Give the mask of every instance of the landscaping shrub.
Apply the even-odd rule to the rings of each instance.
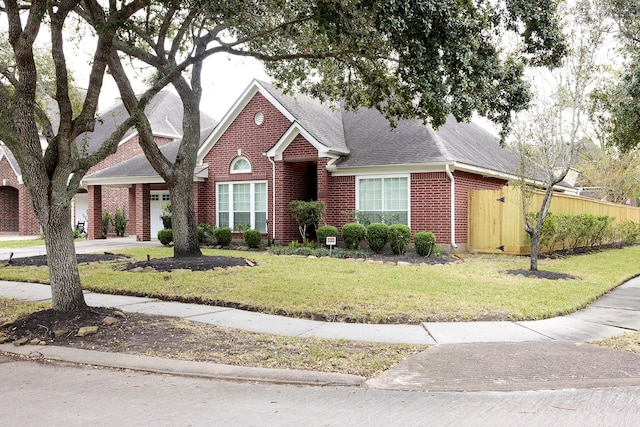
[[[408,248],[410,241],[411,236],[411,232],[410,228],[406,225],[402,224],[394,224],[389,227],[389,238],[391,245],[392,250],[395,254],[400,255],[404,255]]]
[[[324,225],[326,226],[319,227],[316,232],[317,238],[319,244],[324,245],[327,237],[338,237],[338,231],[337,227],[328,225]]]
[[[617,241],[624,245],[630,245],[638,243],[640,240],[640,226],[632,221],[626,220],[617,225],[614,233],[616,241]]]
[[[380,223],[371,223],[367,228],[367,238],[368,244],[371,250],[377,253],[382,251],[388,239],[388,232],[389,228],[386,224]]]
[[[103,235],[107,236],[111,222],[111,216],[109,212],[107,211],[103,211],[102,216],[102,227]]]
[[[547,252],[551,252],[559,248],[563,250],[574,250],[579,247],[597,247],[611,240],[621,239],[621,235],[614,230],[612,225],[614,218],[609,216],[588,214],[553,214],[549,213],[545,218],[541,232],[541,246]],[[529,215],[529,220],[533,222],[537,221],[538,213],[533,213]]]
[[[243,237],[245,244],[251,248],[256,248],[260,246],[262,238],[260,231],[253,229],[244,230]]]
[[[299,231],[304,242],[306,242],[310,235],[314,235],[318,224],[320,221],[324,220],[325,214],[325,206],[323,202],[315,201],[309,201],[293,200],[289,205],[291,213],[298,226]]]
[[[197,226],[198,239],[200,244],[211,243],[214,238],[214,227],[211,225],[206,223],[202,223]]]
[[[170,244],[173,240],[173,236],[172,229],[163,229],[158,231],[158,238],[161,244],[162,244],[166,246]]]
[[[223,246],[227,246],[231,243],[232,239],[232,233],[230,228],[226,226],[219,227],[214,229],[213,233],[215,238],[218,245]]]
[[[124,207],[121,206],[116,209],[113,219],[113,223],[116,235],[119,236],[124,236],[129,219],[127,219]]]
[[[417,254],[423,256],[430,256],[434,251],[436,244],[436,236],[432,232],[422,231],[424,232],[419,232],[414,235],[414,241],[415,249]]]
[[[357,249],[361,240],[365,237],[366,233],[366,229],[364,225],[357,223],[346,223],[342,228],[342,237],[344,242],[347,249]]]

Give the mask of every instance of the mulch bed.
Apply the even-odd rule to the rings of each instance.
[[[255,266],[256,262],[243,258],[220,256],[202,256],[200,257],[191,257],[175,258],[171,257],[161,258],[153,258],[147,261],[131,262],[123,265],[122,270],[132,270],[140,268],[150,267],[157,271],[165,272],[180,269],[186,269],[194,271],[203,271],[212,270],[218,268],[226,268],[238,266]],[[77,254],[77,260],[78,264],[96,262],[110,262],[125,261],[131,257],[106,252],[102,254]],[[13,258],[8,266],[47,266],[47,259],[46,255],[30,257],[22,258]]]

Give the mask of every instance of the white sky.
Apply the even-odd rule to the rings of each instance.
[[[201,110],[215,119],[220,120],[253,79],[270,81],[261,63],[253,58],[245,58],[223,54],[213,56],[205,61],[202,74],[202,81],[203,93],[201,105]],[[119,92],[115,83],[110,77],[106,76],[100,98],[99,110],[103,111],[112,105],[119,96]],[[87,71],[75,76],[81,86],[86,85],[86,77],[88,77],[88,67]],[[140,91],[145,88],[140,84]]]

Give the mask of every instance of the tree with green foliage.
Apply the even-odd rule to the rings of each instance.
[[[289,205],[292,216],[296,222],[301,236],[304,242],[306,242],[310,234],[315,234],[315,230],[317,229],[319,222],[323,221],[325,216],[325,206],[323,202],[315,201],[309,201],[293,200]]]
[[[114,37],[120,26],[146,5],[144,1],[134,0],[105,18],[106,24],[96,36],[89,78],[82,103],[74,88],[65,47],[65,33],[70,29],[72,12],[81,4],[80,0],[1,0],[0,5],[0,18],[6,31],[2,36],[2,52],[0,56],[0,105],[4,113],[0,117],[0,138],[16,158],[45,238],[52,297],[53,309],[66,312],[85,309],[86,305],[82,291],[72,234],[69,230],[71,219],[70,201],[78,191],[80,181],[89,169],[114,152],[125,133],[135,121],[135,117],[121,124],[98,150],[90,152],[81,143],[83,133],[93,131],[100,93]],[[49,39],[46,48],[38,44],[38,40]],[[42,59],[45,51],[51,61]],[[46,91],[51,97],[42,96]],[[42,140],[46,142],[44,150]]]
[[[203,61],[212,55],[224,54],[255,58],[264,62],[267,70],[286,91],[300,91],[319,98],[343,101],[346,108],[373,107],[383,111],[390,120],[419,117],[438,126],[451,114],[460,120],[468,120],[475,111],[498,123],[506,135],[511,111],[524,108],[531,97],[523,73],[525,64],[557,66],[565,52],[564,40],[558,25],[555,0],[484,0],[471,2],[396,0],[372,1],[356,0],[277,1],[273,0],[212,2],[208,0],[153,1],[143,12],[129,19],[113,44],[125,58],[142,62],[154,69],[151,88],[172,84],[182,100],[184,113],[183,136],[176,161],[170,162],[157,147],[144,116],[137,124],[143,149],[151,164],[167,183],[173,204],[174,256],[199,255],[193,197],[191,187],[200,135],[199,106],[202,94],[201,79]],[[112,52],[110,67],[128,111],[143,115],[120,57]],[[92,13],[88,6],[81,15],[96,29],[101,29],[117,3],[109,3],[101,13]],[[498,34],[509,32],[522,41],[517,48],[507,52],[500,47]],[[96,9],[96,0],[84,2]]]
[[[530,270],[537,271],[542,227],[549,210],[555,186],[564,180],[582,148],[588,127],[588,101],[589,93],[601,76],[603,69],[600,53],[609,25],[603,12],[593,0],[577,0],[573,5],[566,5],[566,30],[570,43],[570,49],[562,67],[555,71],[547,83],[552,82],[551,93],[540,99],[527,111],[519,115],[514,123],[512,135],[513,139],[512,145],[519,158],[516,183],[522,189],[521,200],[524,226],[531,242]],[[530,213],[532,181],[545,192],[540,207],[532,208],[539,213],[533,222]]]

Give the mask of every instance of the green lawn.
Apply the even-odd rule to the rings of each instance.
[[[31,239],[9,240],[5,240],[7,241],[0,240],[0,248],[16,248],[45,245],[44,239],[42,238],[35,237]]]
[[[507,274],[506,269],[528,268],[528,258],[499,255],[466,255],[463,261],[436,266],[403,266],[379,265],[349,260],[323,258],[317,259],[270,255],[265,253],[204,250],[205,255],[248,257],[257,261],[257,267],[235,270],[202,272],[138,273],[115,271],[112,264],[80,265],[83,287],[98,292],[146,295],[163,298],[251,306],[263,312],[301,317],[315,317],[342,321],[414,323],[423,321],[512,320],[547,318],[571,312],[583,307],[611,289],[640,273],[640,246],[552,260],[540,260],[540,270],[568,273],[577,276],[580,280],[552,280],[529,278]],[[49,276],[46,268],[11,268],[0,268],[0,279],[7,280],[47,282]],[[171,256],[171,249],[160,248],[121,251],[142,260],[149,254],[153,257]]]

